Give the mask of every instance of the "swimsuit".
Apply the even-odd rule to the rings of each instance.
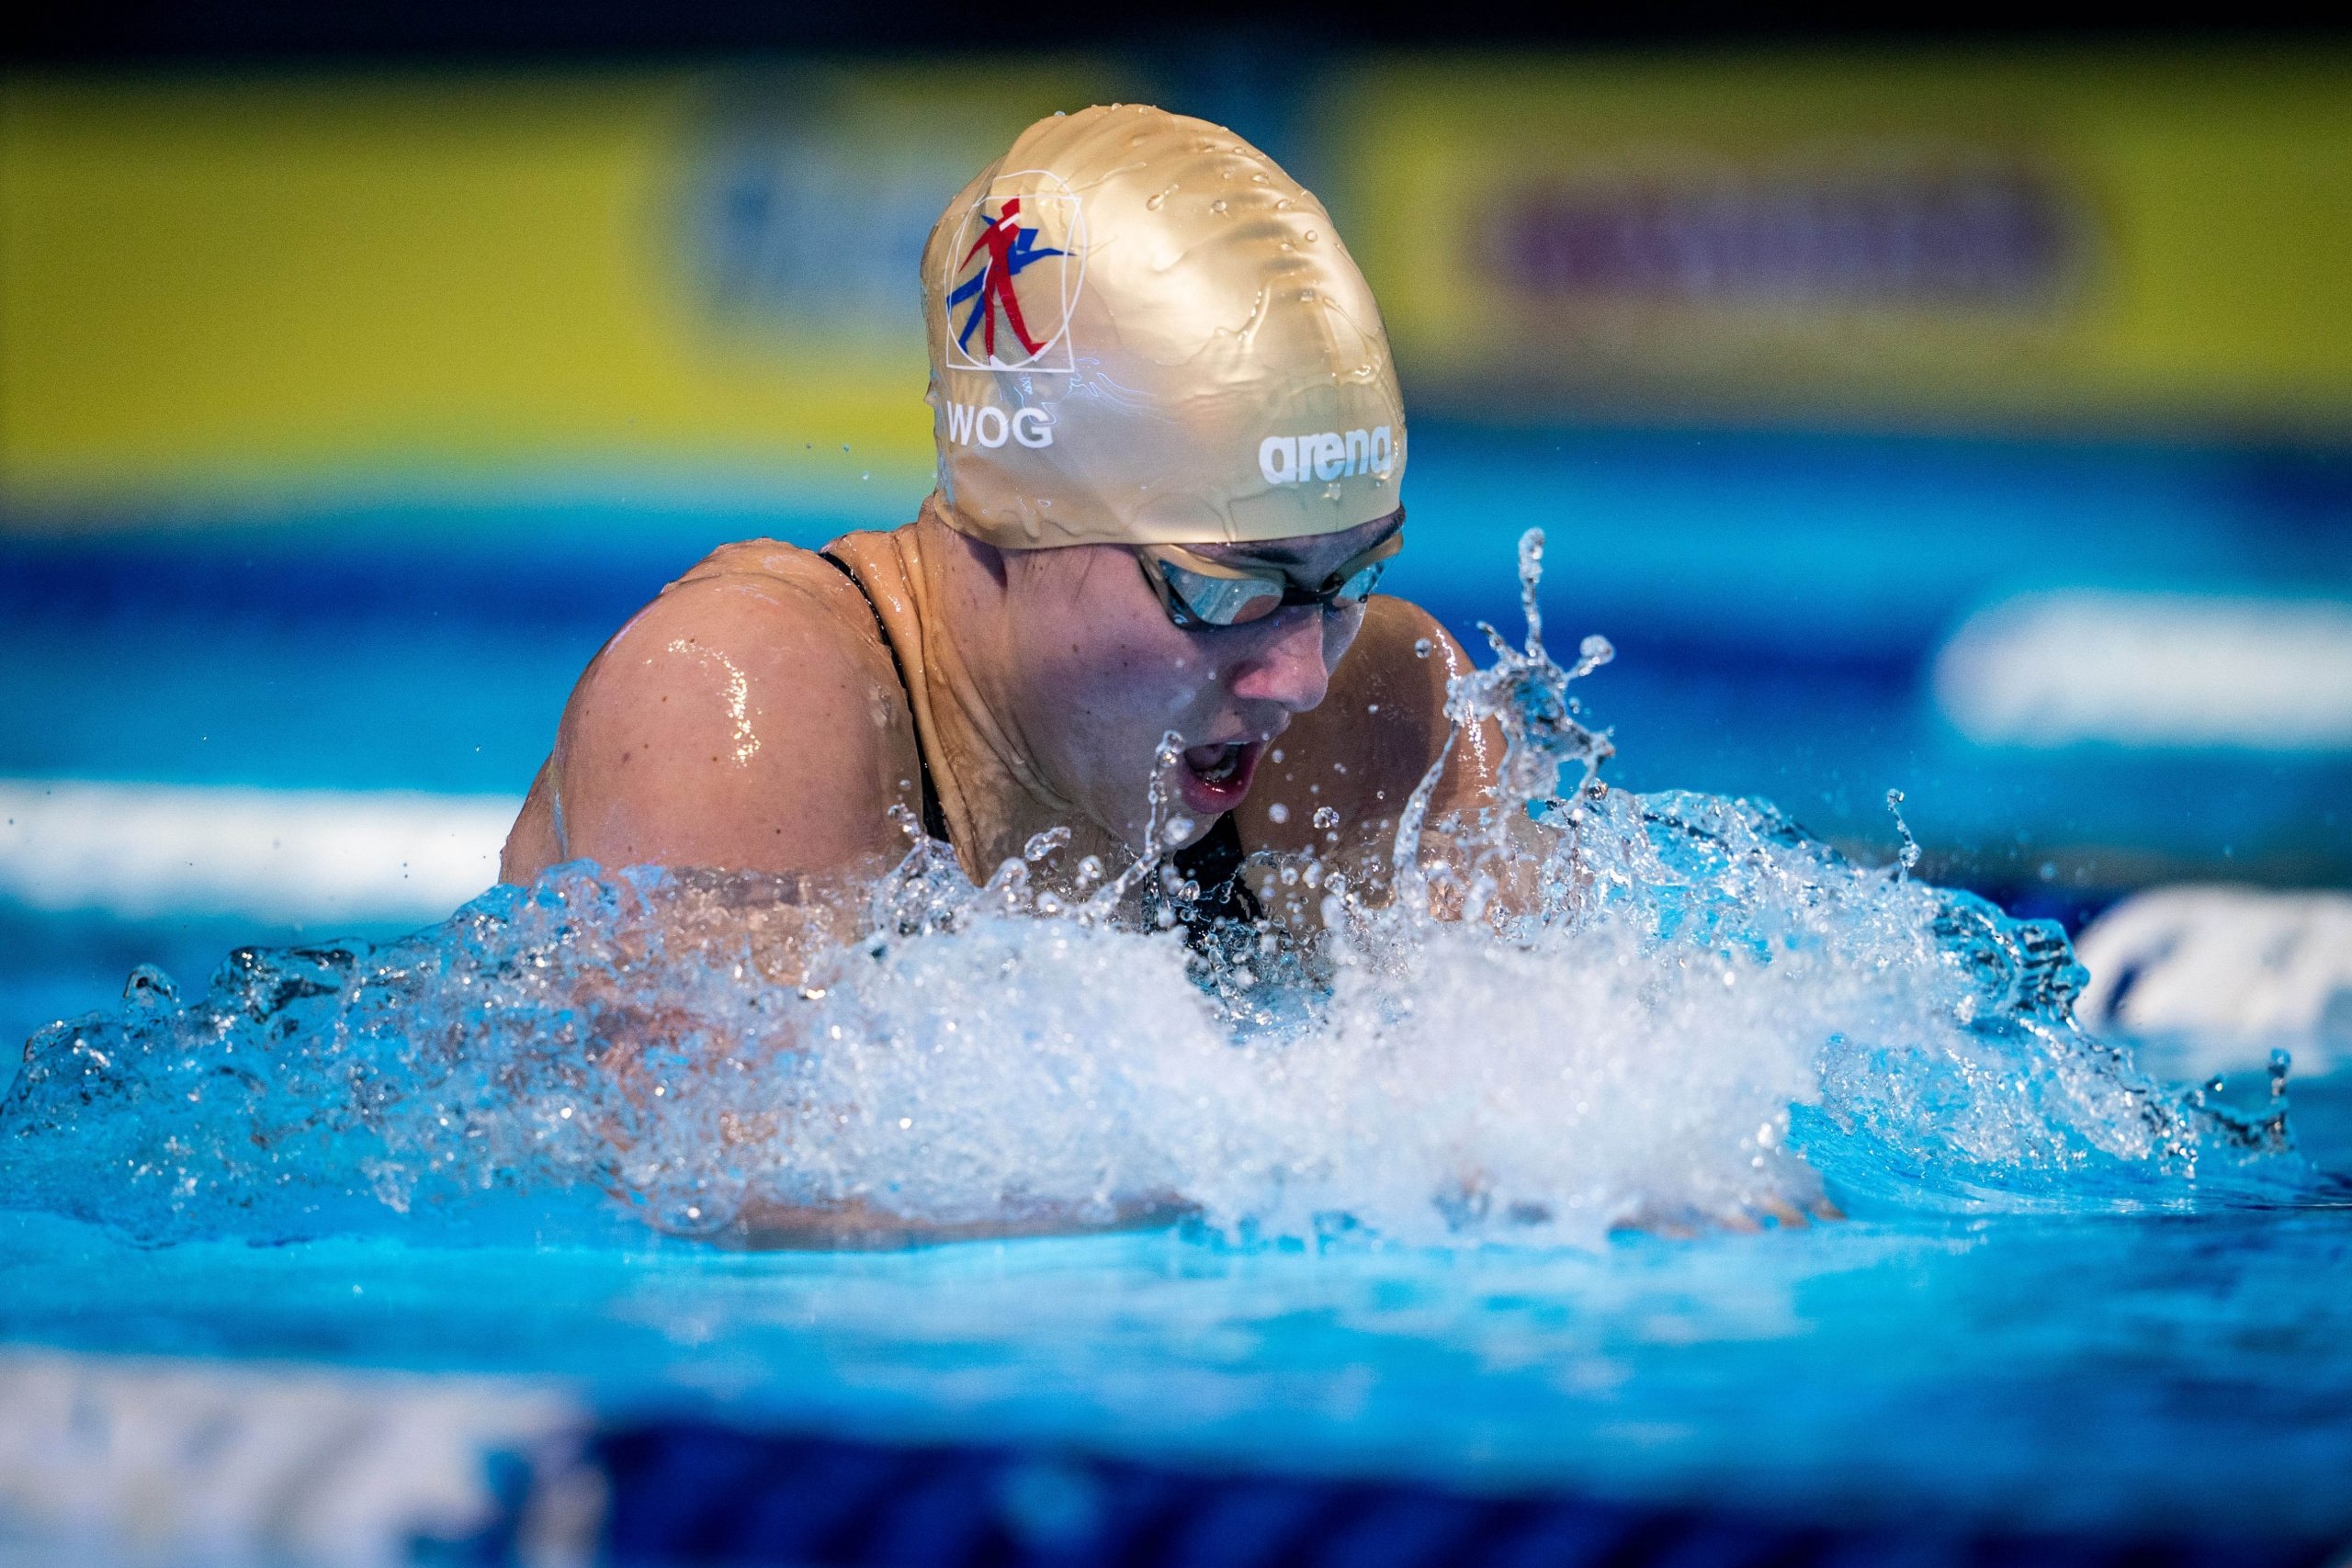
[[[1214,928],[1237,921],[1253,926],[1263,919],[1262,905],[1240,876],[1247,855],[1232,812],[1221,814],[1203,839],[1171,855],[1169,861],[1182,880],[1198,886],[1198,896],[1189,899],[1169,899],[1155,884],[1146,884],[1146,919],[1152,919],[1163,903],[1185,930],[1187,941],[1197,947]],[[908,703],[920,773],[922,826],[927,837],[954,849],[919,724],[913,723],[913,698],[903,664],[871,593],[853,569],[828,550],[819,556],[846,577],[866,602]]]

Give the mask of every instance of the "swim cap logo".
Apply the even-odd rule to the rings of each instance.
[[[984,197],[968,214],[949,254],[950,275],[944,289],[948,329],[945,361],[952,368],[1068,371],[1074,369],[1067,323],[1082,277],[1082,216],[1076,197],[1067,191],[1029,189],[996,201]],[[1041,171],[1028,171],[1000,181],[1030,184]]]
[[[1287,485],[1315,479],[1328,481],[1371,473],[1385,475],[1392,471],[1395,457],[1391,426],[1383,425],[1373,428],[1292,436],[1270,436],[1261,443],[1258,457],[1261,475],[1269,485]]]

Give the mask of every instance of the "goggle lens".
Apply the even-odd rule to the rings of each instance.
[[[1223,578],[1194,572],[1172,562],[1161,561],[1156,565],[1170,594],[1192,618],[1210,626],[1227,626],[1251,623],[1268,616],[1281,607],[1284,595],[1283,585],[1259,578]]]
[[[1357,567],[1343,581],[1317,591],[1305,590],[1281,572],[1233,570],[1213,572],[1192,570],[1170,549],[1143,552],[1138,556],[1144,570],[1178,624],[1227,627],[1256,623],[1289,604],[1314,604],[1351,611],[1359,607],[1374,592],[1387,560],[1402,545],[1401,528],[1369,552],[1375,558]]]

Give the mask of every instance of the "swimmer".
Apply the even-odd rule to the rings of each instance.
[[[948,203],[921,258],[938,482],[913,521],[892,531],[848,533],[817,552],[761,539],[722,547],[670,586],[611,637],[580,680],[504,850],[502,878],[520,884],[569,859],[763,873],[846,884],[877,875],[906,855],[910,820],[979,880],[1047,829],[1071,835],[1052,865],[1131,865],[1147,848],[1155,781],[1166,804],[1162,846],[1201,897],[1178,913],[1187,922],[1302,916],[1261,902],[1245,868],[1312,854],[1381,897],[1397,814],[1444,747],[1446,680],[1469,667],[1459,646],[1426,612],[1374,590],[1407,541],[1407,423],[1377,306],[1322,206],[1261,152],[1223,128],[1149,107],[1120,105],[1042,119]],[[1491,801],[1499,740],[1490,729],[1456,745],[1431,802],[1431,820]]]

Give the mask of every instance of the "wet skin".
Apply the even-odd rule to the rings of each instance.
[[[1128,549],[1110,545],[1008,552],[963,536],[930,512],[899,534],[916,563],[908,595],[920,609],[934,708],[954,719],[933,767],[952,767],[973,824],[956,845],[968,873],[982,876],[1033,833],[1060,825],[1073,833],[1062,864],[1091,852],[1116,868],[1144,843],[1155,752],[1170,729],[1189,749],[1163,775],[1173,815],[1192,819],[1191,842],[1232,808],[1249,849],[1304,852],[1376,869],[1397,812],[1442,746],[1445,677],[1467,666],[1458,647],[1422,610],[1387,597],[1347,612],[1295,605],[1247,626],[1184,629],[1171,624]],[[508,840],[501,874],[516,883],[568,858],[849,877],[879,873],[909,847],[888,808],[919,809],[913,719],[865,599],[816,554],[763,540],[718,550],[628,623],[595,658],[568,702],[555,746]],[[1276,564],[1311,583],[1393,528],[1385,518],[1346,533],[1201,550],[1220,558]],[[1433,804],[1436,814],[1484,803],[1492,782],[1493,736],[1476,733],[1455,750]]]

